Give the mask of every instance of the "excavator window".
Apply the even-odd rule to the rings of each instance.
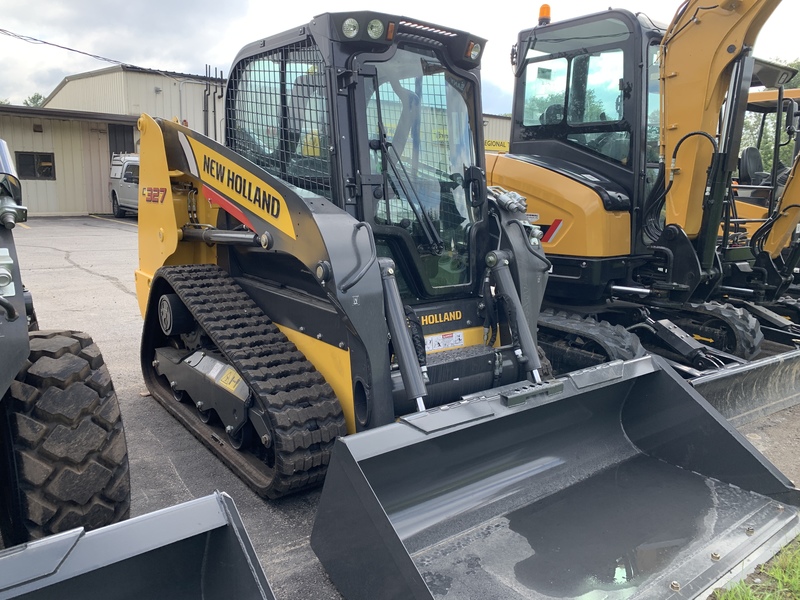
[[[296,186],[333,200],[331,177],[329,126],[325,84],[323,78],[324,69],[321,55],[315,46],[303,43],[260,55],[237,67],[232,76],[233,108],[228,116],[232,121],[229,128],[229,144],[239,153],[272,174]]]
[[[475,218],[467,172],[476,160],[475,121],[472,83],[446,70],[433,51],[414,48],[399,48],[389,60],[375,62],[377,75],[365,85],[368,132],[370,143],[370,172],[384,177],[384,190],[373,204],[375,236],[395,239],[384,247],[391,250],[397,264],[417,264],[422,287],[431,291],[470,283],[469,233]],[[404,248],[416,257],[394,256]]]
[[[631,92],[625,77],[625,49],[631,34],[625,24],[615,18],[570,27],[553,33],[551,38],[545,29],[536,40],[530,40],[525,71],[523,126],[530,129],[526,134],[532,139],[562,139],[604,156],[624,165],[628,165],[631,148],[631,133],[624,116],[624,100]],[[593,43],[596,47],[586,48]]]
[[[660,119],[660,97],[659,46],[655,43],[648,48],[648,59],[646,109],[647,119],[646,124],[646,165],[645,198],[649,197],[655,186],[659,171]]]

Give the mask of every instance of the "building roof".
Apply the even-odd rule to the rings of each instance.
[[[49,100],[53,97],[69,82],[82,79],[92,78],[101,75],[118,72],[127,72],[160,75],[170,78],[183,80],[194,81],[201,83],[205,82],[224,85],[226,81],[224,77],[215,77],[143,68],[132,65],[123,64],[66,76],[54,89],[43,102],[43,106],[46,106]]]
[[[52,119],[86,121],[97,121],[118,124],[136,124],[138,117],[131,115],[121,115],[72,110],[54,109],[43,107],[33,107],[10,105],[0,105],[0,115],[8,114],[6,115],[25,117],[36,117]]]

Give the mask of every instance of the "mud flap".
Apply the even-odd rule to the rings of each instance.
[[[796,507],[800,504],[800,492],[658,356],[630,361],[610,363],[571,374],[543,393],[522,395],[504,390],[487,391],[449,406],[432,409],[378,429],[340,439],[335,446],[310,543],[336,586],[347,600],[386,599],[509,600],[557,598],[695,598],[771,556],[800,529]]]
[[[800,350],[793,350],[765,358],[751,361],[745,364],[723,368],[707,375],[702,375],[691,380],[692,386],[697,390],[727,419],[735,426],[739,427],[765,416],[800,403]]]
[[[106,600],[162,599],[167,600],[221,600],[231,598],[261,600],[275,600],[233,501],[225,494],[214,494],[86,533],[80,528],[0,551],[0,599],[21,597],[32,600],[71,598]]]

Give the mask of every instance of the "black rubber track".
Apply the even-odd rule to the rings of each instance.
[[[587,342],[604,352],[604,361],[615,360],[628,360],[645,355],[646,352],[637,336],[620,325],[613,325],[605,321],[598,321],[591,317],[584,317],[575,313],[545,309],[540,314],[538,322],[539,340],[547,353],[551,346],[559,346],[561,352],[566,352],[568,358],[570,350],[574,345],[576,352],[581,353],[581,345],[585,346]],[[571,364],[567,357],[567,365],[560,361],[556,372],[560,373],[587,366],[579,363]]]
[[[245,464],[230,445],[225,448],[216,441],[209,442],[209,435],[198,436],[259,494],[269,498],[276,498],[320,484],[324,478],[336,437],[346,435],[346,426],[340,404],[332,389],[317,370],[227,273],[213,265],[187,265],[160,268],[156,275],[163,278],[181,299],[218,350],[247,382],[259,407],[267,414],[271,432],[270,460],[260,461],[260,476],[254,477],[248,474],[253,463]],[[175,404],[175,400],[160,390],[158,400]],[[169,410],[197,434],[195,422],[190,422]],[[257,448],[262,456],[265,448]]]
[[[109,373],[98,348],[89,336],[75,331],[30,332],[30,353],[28,362],[7,391],[4,398],[11,449],[14,455],[16,499],[16,520],[11,529],[16,537],[33,539],[79,527],[90,530],[128,518],[130,509],[130,487],[127,449],[118,402]],[[17,544],[27,539],[11,540]]]
[[[715,340],[710,346],[729,353],[746,360],[753,358],[759,351],[764,335],[756,318],[745,310],[727,303],[711,302],[707,302],[700,304],[688,304],[681,308],[680,312],[667,315],[674,323],[690,334],[705,335],[697,328],[716,321],[724,323],[730,333],[734,336],[733,347],[730,347],[730,340],[725,341]]]

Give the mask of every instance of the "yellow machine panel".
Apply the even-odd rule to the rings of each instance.
[[[626,211],[607,211],[603,206],[601,199],[593,190],[558,173],[502,155],[487,154],[487,182],[516,192],[527,198],[529,206],[536,206],[534,215],[529,217],[534,224],[545,227],[556,227],[556,231],[547,231],[542,241],[546,252],[554,255],[599,257],[611,257],[631,254],[630,234],[631,229],[630,214]]]
[[[214,246],[196,243],[179,243],[182,238],[181,225],[190,222],[189,211],[190,203],[198,225],[216,224],[218,207],[211,205],[200,192],[191,187],[188,177],[177,171],[169,172],[162,130],[149,115],[141,115],[138,124],[141,136],[140,149],[140,183],[138,219],[139,251],[139,266],[135,274],[136,288],[141,314],[145,314],[153,275],[159,267],[169,264],[216,264],[216,251]]]

